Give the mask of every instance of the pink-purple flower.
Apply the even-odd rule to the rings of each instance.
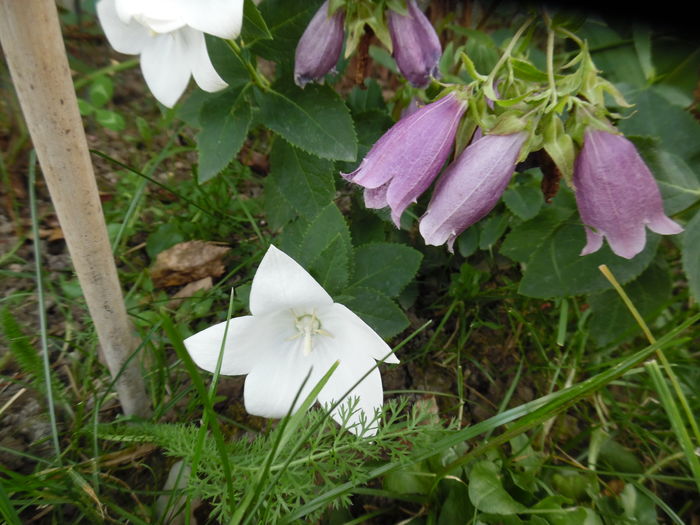
[[[387,18],[393,49],[393,54],[400,72],[412,85],[422,88],[429,84],[431,77],[438,77],[438,63],[442,53],[441,44],[433,27],[425,15],[416,4],[415,0],[407,0],[408,15],[403,15],[392,10],[387,10]]]
[[[344,39],[344,11],[340,8],[330,17],[329,12],[329,2],[326,0],[321,6],[309,23],[298,43],[295,54],[295,64],[294,75],[295,83],[301,87],[309,82],[319,80],[336,66],[341,53]]]
[[[665,215],[659,189],[653,176],[632,143],[622,135],[595,129],[588,129],[585,134],[583,147],[575,163],[574,178],[577,206],[586,231],[587,242],[580,255],[587,255],[600,249],[605,236],[614,253],[629,260],[643,250],[646,242],[645,225],[658,234],[676,234],[683,231],[682,227]]]
[[[341,174],[344,178],[365,188],[365,205],[370,208],[391,207],[392,220],[399,227],[402,212],[428,188],[446,162],[452,148],[459,123],[468,105],[451,93],[437,101],[422,107],[397,122],[376,142],[356,170],[348,174]]]
[[[527,133],[520,132],[506,135],[486,135],[471,143],[447,169],[438,182],[426,212],[421,219],[419,228],[426,244],[438,246],[447,242],[450,252],[457,236],[492,210],[505,190],[511,178],[522,147],[527,137]]]

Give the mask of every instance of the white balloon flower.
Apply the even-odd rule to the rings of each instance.
[[[295,397],[310,370],[310,376],[300,393],[294,411],[298,408],[317,383],[337,360],[340,364],[318,395],[318,400],[326,406],[340,399],[368,372],[372,370],[330,415],[342,425],[343,419],[341,412],[345,412],[347,429],[354,433],[368,436],[375,435],[379,424],[377,414],[383,404],[383,387],[376,361],[399,362],[387,344],[364,322],[345,306],[334,302],[328,293],[301,266],[285,253],[271,245],[262,260],[254,277],[250,294],[250,315],[231,319],[223,349],[221,375],[247,374],[244,387],[244,405],[250,414],[279,419],[289,412]],[[192,358],[199,367],[211,372],[215,371],[227,322],[222,322],[187,338],[184,343]],[[348,419],[347,412],[351,405],[354,410]],[[357,403],[350,405],[352,397],[357,398]]]
[[[204,33],[227,39],[235,38],[240,34],[243,12],[243,0],[99,0],[96,6],[99,19],[110,45],[117,51],[125,54],[140,55],[141,69],[147,84],[157,100],[167,107],[173,107],[186,88],[192,75],[201,89],[212,93],[228,86],[215,70],[207,52]]]

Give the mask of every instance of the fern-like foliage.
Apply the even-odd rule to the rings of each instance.
[[[386,462],[400,462],[415,450],[427,448],[444,429],[430,421],[431,415],[418,406],[408,409],[406,399],[389,401],[384,408],[379,432],[371,438],[362,438],[348,432],[331,420],[322,408],[307,412],[306,431],[299,431],[284,441],[284,445],[275,455],[266,472],[262,490],[257,489],[268,456],[284,427],[281,423],[271,432],[250,438],[244,436],[227,443],[229,462],[233,469],[234,501],[241,501],[250,496],[249,492],[257,490],[247,516],[249,523],[276,523],[301,505],[346,483],[355,488],[367,481],[372,470]],[[213,507],[212,521],[226,523],[230,521],[230,511],[227,505],[226,484],[221,462],[213,436],[205,435],[202,447],[198,445],[200,428],[192,424],[133,424],[126,426],[105,425],[98,429],[99,438],[123,442],[147,442],[159,445],[169,455],[183,459],[190,465],[198,459],[189,480],[187,496],[206,499]],[[330,507],[347,507],[350,503],[351,489],[340,492],[329,501]],[[315,520],[325,509],[320,508],[305,518]]]

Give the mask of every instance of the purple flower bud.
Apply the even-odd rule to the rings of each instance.
[[[437,101],[422,107],[397,122],[376,142],[356,170],[348,174],[340,174],[345,178],[366,188],[365,201],[367,207],[374,208],[391,207],[393,220],[398,228],[403,211],[427,189],[437,175],[449,156],[460,120],[467,108],[467,103],[459,100],[451,93]]]
[[[340,8],[330,17],[328,13],[329,7],[326,0],[319,9],[309,23],[298,43],[295,54],[295,66],[294,75],[295,83],[301,87],[311,81],[319,80],[335,66],[339,59],[342,49],[344,38],[344,11]]]
[[[528,135],[524,132],[505,135],[487,135],[471,143],[447,169],[438,182],[426,212],[421,219],[419,228],[426,244],[438,246],[447,242],[449,251],[453,251],[453,242],[459,234],[485,216],[496,204],[509,183],[522,147]]]
[[[388,26],[393,46],[393,54],[399,69],[405,78],[413,85],[420,88],[429,85],[431,76],[438,77],[438,63],[442,53],[441,44],[433,27],[425,15],[419,8],[414,0],[408,0],[408,15],[404,16],[392,10],[387,11]]]
[[[683,231],[682,227],[665,215],[661,196],[655,179],[631,142],[622,135],[589,128],[585,133],[583,148],[576,160],[574,171],[574,182],[578,209],[585,227],[587,242],[580,255],[587,255],[600,249],[605,235],[613,252],[621,257],[630,259],[643,250],[646,242],[645,224],[654,232],[661,234],[676,234]]]

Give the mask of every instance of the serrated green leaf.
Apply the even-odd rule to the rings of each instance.
[[[475,507],[479,510],[490,514],[505,515],[512,515],[526,510],[526,507],[512,498],[504,488],[500,478],[499,469],[495,464],[489,461],[480,461],[473,466],[469,475],[469,482],[468,491],[470,500]]]
[[[635,135],[645,137],[659,137],[660,145],[662,149],[679,157],[689,165],[692,170],[700,170],[700,123],[688,112],[682,108],[673,105],[664,98],[650,90],[638,91],[626,95],[629,101],[635,104],[634,113],[630,118],[621,120],[618,125],[619,129],[627,135]]]
[[[266,0],[260,4],[259,9],[273,38],[269,40],[259,40],[251,47],[254,53],[264,58],[279,63],[293,61],[295,51],[298,41],[312,17],[321,5],[322,0]]]
[[[206,182],[215,176],[228,165],[237,154],[245,141],[252,118],[250,106],[245,97],[245,90],[237,89],[230,89],[204,103],[199,118],[199,123],[202,128],[196,137],[199,156],[199,168],[198,179],[200,183]]]
[[[290,254],[322,283],[328,283],[330,287],[329,291],[334,292],[339,290],[346,286],[350,272],[350,265],[352,254],[352,246],[348,227],[343,216],[334,204],[330,203],[310,222],[297,242],[296,249]]]
[[[277,140],[274,145],[270,157],[271,170],[268,178],[284,195],[286,201],[300,214],[311,219],[317,215],[321,209],[331,203],[335,195],[334,171],[333,162],[305,153],[282,140]]]
[[[271,229],[278,230],[294,219],[298,214],[294,209],[276,180],[268,176],[265,180],[264,203],[264,209],[268,223]]]
[[[347,249],[347,240],[343,238],[342,234],[338,233],[329,244],[327,248],[323,250],[311,268],[311,270],[322,287],[332,294],[338,292],[347,286],[349,278],[349,270],[350,266],[349,253]]]
[[[688,279],[690,290],[696,300],[700,301],[700,211],[694,217],[687,225],[683,234],[683,254],[682,258],[683,264],[683,268]]]
[[[665,211],[669,216],[680,212],[691,206],[700,199],[700,176],[690,168],[687,162],[676,154],[666,151],[658,146],[658,139],[647,137],[627,137],[632,140],[654,174],[663,198]]]
[[[226,81],[230,87],[240,86],[246,83],[250,80],[250,75],[245,65],[241,60],[231,49],[226,41],[222,39],[209,34],[205,34],[206,47],[213,66],[222,79]],[[250,53],[245,53],[247,57]]]
[[[540,188],[532,184],[518,184],[507,189],[503,195],[503,199],[508,209],[521,219],[526,221],[535,217],[539,212],[544,203],[544,199]]]
[[[256,100],[260,107],[260,119],[265,125],[296,147],[320,157],[335,160],[354,161],[357,153],[357,139],[350,113],[341,99],[331,88],[314,84],[306,86],[303,90],[293,85],[279,86],[278,90],[262,91],[256,89]]]
[[[603,346],[623,338],[640,332],[640,328],[615,290],[610,290],[588,298],[592,313],[589,324],[591,337],[598,346]],[[626,292],[640,313],[649,324],[665,306],[667,300],[671,297],[672,283],[668,270],[652,263],[637,279],[625,286]]]
[[[583,224],[564,223],[535,250],[527,266],[518,292],[526,296],[542,298],[563,297],[593,293],[607,289],[611,286],[598,269],[601,264],[606,264],[621,283],[626,283],[640,275],[653,259],[661,237],[648,231],[645,249],[631,260],[624,259],[613,254],[607,243],[598,251],[582,257],[580,253],[586,242]]]
[[[479,230],[479,248],[483,250],[489,249],[503,234],[508,227],[509,219],[509,214],[504,212],[492,213],[490,214],[478,224]]]
[[[575,202],[572,192],[562,188],[551,203],[543,206],[540,212],[536,217],[513,228],[506,237],[500,249],[501,253],[518,262],[527,262],[534,252],[559,225],[573,214],[575,210]]]
[[[382,337],[386,339],[390,338],[402,331],[409,325],[408,319],[398,306],[387,296],[374,289],[362,287],[352,287],[343,291],[343,296],[338,301],[348,307],[360,317]]]
[[[390,297],[394,297],[400,294],[403,289],[413,278],[418,270],[423,255],[416,250],[403,244],[393,243],[373,243],[360,246],[355,250],[355,268],[352,286],[359,286],[375,289]]]
[[[242,41],[248,46],[259,40],[269,40],[273,38],[271,33],[260,12],[255,4],[252,0],[245,0],[244,4],[243,19],[241,34]]]

